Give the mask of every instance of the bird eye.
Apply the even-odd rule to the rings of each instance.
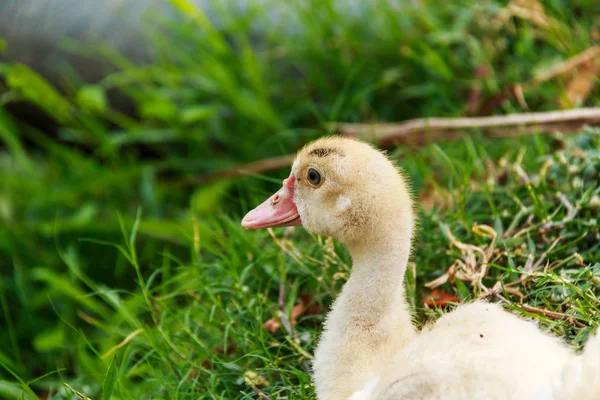
[[[314,186],[318,186],[319,185],[321,181],[321,177],[320,173],[316,170],[312,168],[309,168],[307,172],[307,178],[310,184]]]

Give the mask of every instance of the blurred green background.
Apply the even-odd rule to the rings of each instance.
[[[596,1],[373,1],[360,3],[328,0],[246,2],[242,8],[213,5],[212,17],[191,0],[164,0],[167,13],[148,11],[141,15],[140,29],[152,61],[135,59],[98,37],[91,40],[60,39],[55,46],[89,64],[59,64],[50,82],[37,68],[3,57],[0,74],[0,398],[258,398],[252,387],[261,387],[273,398],[309,398],[313,395],[306,367],[320,328],[320,316],[308,317],[304,338],[272,337],[260,327],[277,309],[278,285],[289,282],[288,310],[302,287],[318,292],[314,300],[325,308],[340,282],[331,268],[326,272],[286,258],[267,232],[243,233],[239,227],[240,216],[277,187],[287,168],[240,178],[207,181],[206,175],[240,164],[291,153],[310,140],[328,133],[328,122],[400,121],[412,118],[523,113],[523,104],[511,96],[487,104],[483,101],[517,84],[534,81],[549,68],[592,47],[600,39],[600,8]],[[416,191],[437,185],[451,191],[485,179],[487,162],[514,158],[525,148],[524,168],[539,168],[538,160],[570,145],[549,137],[492,141],[473,131],[465,140],[448,144],[390,149],[408,171]],[[481,194],[480,208],[464,208],[470,200],[468,193],[455,202],[456,211],[426,211],[420,240],[446,247],[438,222],[461,225],[465,233],[473,222],[490,223],[491,195]],[[600,86],[596,85],[581,103],[570,101],[566,79],[553,79],[526,87],[523,94],[528,110],[539,111],[595,105],[600,99]],[[321,259],[328,248],[337,249],[340,259],[332,264],[344,270],[348,256],[334,244],[298,231],[295,236],[303,252]],[[429,258],[416,258],[429,266],[414,277],[420,284],[443,273],[453,257],[444,251]],[[598,255],[597,238],[581,249],[584,265],[591,265]],[[85,79],[85,66],[107,64],[107,73],[93,80]],[[583,181],[591,202],[597,189],[595,170]],[[574,227],[573,237],[597,234],[597,228],[583,224]],[[267,385],[247,371],[268,368]],[[581,140],[591,152],[598,144],[597,133]],[[0,38],[0,52],[10,54],[11,40]],[[510,198],[510,190],[492,194],[502,201]],[[560,174],[560,184],[570,184],[571,176]],[[324,290],[321,273],[333,280]],[[586,220],[598,218],[592,205]],[[579,332],[565,328],[573,339]]]

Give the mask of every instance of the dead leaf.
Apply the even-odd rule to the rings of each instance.
[[[518,84],[515,84],[511,86],[511,91],[513,96],[516,100],[520,107],[524,110],[529,110],[529,108],[525,99],[525,98],[522,85]]]
[[[267,331],[272,333],[276,332],[280,330],[281,326],[278,321],[274,318],[272,318],[268,320],[263,324],[263,328]]]
[[[291,322],[293,326],[297,325],[297,319],[303,314],[305,310],[305,306],[301,303],[299,303],[294,306],[291,311]]]
[[[564,98],[559,101],[561,108],[572,108],[584,103],[598,81],[598,76],[600,72],[599,64],[592,59],[587,61],[579,66],[576,70],[567,86],[566,93],[566,99]]]
[[[301,301],[292,307],[290,314],[289,325],[294,326],[298,324],[298,318],[303,315],[311,315],[320,314],[324,311],[317,305],[312,303],[312,297],[306,294],[300,294],[299,296]],[[280,312],[279,318],[272,318],[266,321],[263,325],[263,329],[264,329],[272,333],[279,331],[281,328],[281,323],[278,321],[285,319],[287,322],[287,316]]]
[[[543,6],[539,0],[512,0],[511,2],[510,0],[510,5],[520,7],[528,10],[531,12],[540,13],[544,14],[544,10]]]
[[[313,302],[313,297],[307,294],[299,294],[299,296],[306,308],[305,311],[305,315],[315,315],[324,314],[324,310],[317,304]]]
[[[454,295],[450,294],[438,289],[434,289],[431,293],[423,302],[425,306],[430,307],[444,307],[451,302],[455,303],[459,303],[460,299]]]
[[[535,25],[541,28],[549,28],[549,20],[545,13],[543,6],[539,0],[511,0],[507,8],[513,16],[530,21]]]
[[[430,210],[437,206],[439,210],[440,209],[444,209],[447,207],[452,207],[453,203],[453,193],[439,187],[430,182],[428,182],[423,190],[419,194],[419,204],[422,209],[426,210]]]
[[[485,65],[480,65],[475,68],[475,78],[472,86],[470,90],[465,111],[466,115],[473,115],[478,109],[481,101],[482,89],[482,82],[490,75],[490,71],[488,69]]]
[[[429,187],[428,189],[419,193],[419,203],[421,207],[425,210],[432,210],[435,204],[435,190],[433,187]]]

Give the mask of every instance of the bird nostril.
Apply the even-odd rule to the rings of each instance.
[[[275,194],[272,199],[271,202],[271,206],[275,206],[274,205],[278,204],[278,203],[280,199],[280,198],[279,194]]]

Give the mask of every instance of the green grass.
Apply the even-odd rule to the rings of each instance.
[[[182,232],[189,254],[177,255],[167,242],[141,265],[139,257],[148,240],[141,232],[143,215],[132,223],[123,222],[123,239],[112,245],[95,241],[56,245],[63,262],[56,272],[45,268],[33,268],[28,277],[44,284],[44,300],[34,295],[29,302],[44,302],[62,319],[55,329],[39,333],[33,342],[40,355],[48,357],[55,373],[31,385],[37,391],[59,399],[66,390],[63,383],[95,399],[108,376],[114,376],[114,398],[258,398],[243,378],[254,371],[270,385],[261,389],[271,397],[307,398],[312,396],[308,367],[324,314],[302,316],[293,331],[267,332],[261,325],[282,310],[287,316],[301,294],[306,294],[324,311],[350,271],[347,253],[330,239],[310,235],[301,229],[250,232],[241,230],[238,218],[220,216],[212,218],[196,216],[198,226]],[[600,267],[599,187],[596,174],[600,166],[600,133],[593,132],[567,140],[536,137],[516,142],[512,140],[471,142],[426,147],[399,162],[412,176],[418,192],[425,193],[431,185],[441,194],[442,204],[421,212],[421,225],[412,267],[407,275],[408,294],[421,323],[438,313],[423,308],[424,283],[436,278],[457,260],[467,260],[449,240],[448,231],[459,241],[488,249],[491,239],[473,231],[473,225],[487,224],[499,234],[482,284],[490,289],[497,280],[506,283],[517,280],[531,256],[542,267],[513,288],[523,293],[522,301],[514,292],[500,291],[524,316],[539,319],[542,326],[579,347],[598,324]],[[87,246],[116,256],[125,268],[136,274],[137,291],[112,289],[85,274]],[[482,294],[481,287],[457,280],[442,287],[466,301]],[[573,316],[573,320],[555,320],[541,313],[521,311],[521,303]],[[6,348],[4,367],[17,372],[24,369],[16,352]],[[578,211],[574,217],[563,223],[568,212],[556,195],[561,192]],[[500,160],[485,153],[491,146],[512,147]],[[283,309],[278,305],[280,285],[285,291]],[[453,173],[445,162],[453,159]],[[194,232],[207,232],[206,236],[194,237]],[[525,174],[532,183],[524,183]],[[20,318],[9,311],[10,318]]]
[[[464,115],[470,89],[479,84],[484,98],[509,85],[530,80],[543,70],[590,47],[598,30],[594,1],[567,8],[559,1],[543,1],[553,27],[544,29],[523,18],[512,18],[499,26],[491,23],[505,4],[498,2],[463,2],[447,5],[426,1],[396,10],[383,1],[366,8],[361,17],[343,18],[332,2],[289,2],[301,30],[286,33],[286,18],[261,41],[253,42],[252,20],[269,9],[254,9],[247,17],[229,18],[221,33],[207,26],[199,10],[190,9],[185,1],[171,1],[181,11],[174,21],[150,15],[147,29],[158,56],[157,63],[140,67],[101,45],[84,47],[68,42],[62,45],[89,57],[111,59],[117,70],[95,85],[82,85],[72,73],[63,92],[54,89],[30,69],[15,63],[0,64],[0,143],[0,308],[0,398],[76,398],[77,393],[92,398],[259,398],[252,384],[272,398],[313,398],[308,368],[326,309],[350,272],[348,255],[336,242],[307,234],[303,229],[245,232],[238,226],[242,214],[274,190],[288,171],[195,187],[180,184],[184,180],[239,163],[292,152],[308,140],[324,134],[326,121],[398,120],[415,117]],[[441,289],[465,300],[482,296],[499,281],[505,285],[518,279],[527,266],[540,266],[514,287],[500,286],[499,294],[511,302],[511,307],[579,347],[598,324],[600,273],[599,189],[600,135],[591,129],[578,137],[537,136],[519,139],[489,140],[476,133],[458,142],[392,149],[425,204],[434,196],[434,208],[422,208],[413,266],[407,274],[408,295],[421,325],[441,312],[423,308],[424,284],[444,274],[451,265],[465,265],[467,279],[444,284]],[[310,297],[322,312],[303,316],[291,331],[268,332],[261,327],[267,319],[288,313],[301,295]],[[565,94],[565,82],[555,79],[527,90],[524,97],[532,110],[554,109]],[[42,110],[58,125],[57,131],[41,131],[30,121],[19,121],[8,112],[14,102],[29,102]],[[487,271],[480,283],[468,274],[472,257],[451,244],[449,232],[456,240],[488,250]],[[117,88],[125,92],[137,107],[135,119],[113,110],[105,94]],[[521,303],[571,316],[563,321],[521,308]],[[489,111],[497,114],[522,111],[510,98]],[[597,87],[583,105],[597,105],[600,93]],[[483,66],[492,72],[478,79],[475,70]],[[487,224],[487,232],[472,228]],[[497,235],[493,245],[489,228]]]

